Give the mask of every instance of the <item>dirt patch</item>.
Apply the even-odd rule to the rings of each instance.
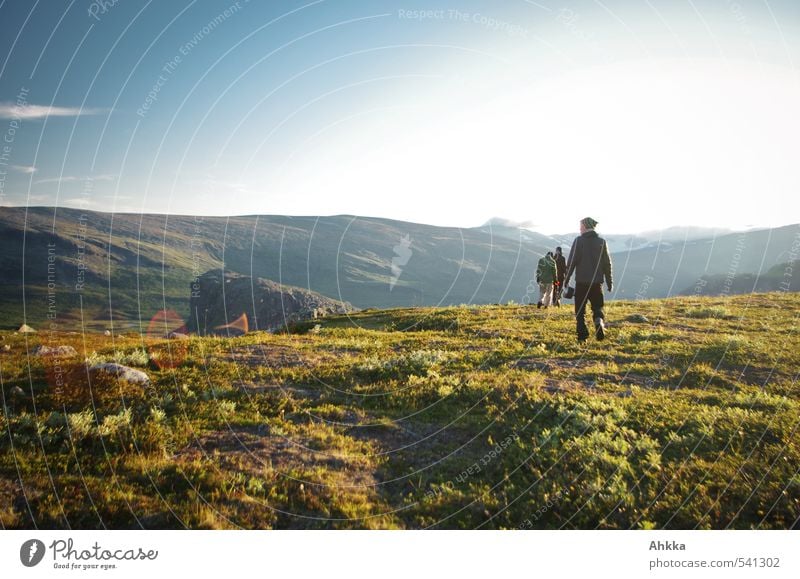
[[[568,360],[553,358],[524,358],[512,363],[511,367],[528,370],[537,370],[545,374],[551,374],[555,372],[568,372],[569,379],[557,378],[545,378],[544,390],[553,393],[579,390],[584,391],[595,391],[595,385],[598,381],[607,384],[616,384],[628,386],[639,386],[645,388],[653,388],[666,387],[666,385],[653,380],[652,377],[634,373],[606,373],[584,372],[583,369],[596,363],[592,360]]]
[[[19,481],[6,478],[0,478],[0,520],[5,528],[30,528],[33,526],[28,509],[28,501],[32,502],[37,500],[42,497],[44,493],[31,485],[27,485],[26,491],[27,495],[22,491]]]
[[[553,394],[576,392],[595,392],[596,388],[593,382],[584,382],[572,380],[566,380],[546,378],[543,385],[542,390],[548,393]]]
[[[561,380],[557,379],[546,378],[543,385],[542,390],[553,395],[559,394],[580,392],[615,396],[624,398],[631,397],[633,393],[631,389],[627,389],[616,391],[609,391],[597,388],[595,382],[591,381]]]
[[[452,456],[461,458],[476,452],[475,446],[469,443],[477,433],[468,427],[456,425],[444,428],[442,424],[418,422],[400,421],[349,428],[347,434],[354,438],[371,442],[378,454],[385,458],[383,466],[376,474],[379,479],[384,481],[399,478],[402,487],[402,480],[409,470],[419,470]]]
[[[288,346],[256,344],[236,347],[221,356],[223,360],[252,367],[282,368],[291,367],[314,367],[337,360],[339,356],[332,352],[305,352]]]
[[[314,400],[321,398],[321,392],[313,389],[294,386],[290,386],[272,383],[236,382],[232,385],[240,391],[247,394],[257,394],[272,393],[294,398],[302,398]]]
[[[374,486],[375,478],[360,455],[354,456],[341,455],[333,451],[314,450],[314,441],[305,437],[288,437],[271,435],[267,426],[242,427],[238,426],[227,430],[214,431],[201,436],[174,456],[177,461],[190,461],[203,458],[213,459],[222,471],[243,472],[251,476],[263,476],[271,471],[283,474],[291,470],[307,471],[316,467],[322,467],[338,473],[348,486]]]
[[[596,363],[595,361],[582,359],[574,360],[570,360],[555,358],[528,357],[518,359],[510,364],[511,368],[529,370],[538,370],[543,372],[550,373],[556,370],[562,370],[575,371]]]
[[[743,368],[737,377],[738,380],[747,384],[762,387],[767,387],[770,383],[775,381],[776,376],[775,369],[746,366],[748,367]]]

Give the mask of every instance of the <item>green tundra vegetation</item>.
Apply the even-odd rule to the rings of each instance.
[[[771,293],[711,298],[692,297],[609,303],[607,341],[576,344],[571,306],[544,310],[518,304],[371,310],[294,325],[281,332],[168,340],[133,334],[106,336],[99,333],[3,333],[0,351],[3,411],[0,415],[0,522],[3,528],[465,528],[510,529],[793,528],[800,524],[800,388],[798,384],[800,294]],[[100,362],[117,362],[147,372],[149,385],[87,370]],[[74,346],[75,355],[47,356],[33,354],[38,344]]]

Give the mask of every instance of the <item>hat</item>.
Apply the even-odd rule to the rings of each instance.
[[[590,217],[586,217],[582,219],[580,223],[587,229],[594,229],[598,223],[597,221]]]

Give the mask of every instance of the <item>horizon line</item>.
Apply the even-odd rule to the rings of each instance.
[[[445,225],[406,220],[392,217],[343,213],[322,215],[303,214],[263,213],[229,214],[173,213],[166,213],[158,211],[148,212],[122,211],[112,211],[67,205],[26,205],[0,204],[0,209],[6,208],[13,209],[49,209],[55,212],[60,209],[112,215],[143,215],[192,218],[203,217],[218,219],[272,217],[280,217],[304,219],[341,218],[346,218],[391,221],[447,229],[486,229],[490,228],[505,229],[514,229],[550,237],[564,235],[579,235],[573,231],[561,231],[554,233],[547,233],[532,227],[515,224],[509,219],[509,225],[490,223],[496,219],[506,219],[496,216],[490,217],[483,224],[470,226]],[[692,228],[725,230],[724,234],[776,229],[796,225],[800,222],[789,222],[778,225],[751,225],[738,228],[731,228],[714,225],[686,224],[676,224],[665,227],[641,230],[633,232],[616,232],[612,230],[602,231],[605,235],[629,235],[633,236],[664,231],[671,229]]]

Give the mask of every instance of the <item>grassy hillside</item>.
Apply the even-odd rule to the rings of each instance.
[[[609,339],[578,346],[569,308],[541,310],[517,305],[373,310],[294,327],[291,334],[252,333],[238,338],[198,338],[168,342],[130,334],[109,339],[95,334],[3,334],[0,364],[4,412],[0,417],[0,518],[3,528],[345,528],[797,528],[800,514],[800,388],[797,383],[800,343],[797,333],[800,295],[774,293],[726,298],[679,298],[609,304]],[[153,380],[148,388],[112,379],[86,381],[83,359],[116,360],[145,369]],[[39,343],[73,344],[80,354],[54,363],[28,353]]]
[[[800,276],[794,275],[794,262],[778,263],[761,275],[750,274],[726,275],[721,274],[705,276],[692,287],[688,288],[682,293],[700,295],[719,295],[758,292],[790,291],[795,292],[800,291]]]
[[[747,274],[752,274],[752,280],[759,274],[765,275],[771,268],[794,259],[800,247],[800,224],[774,228],[732,233],[711,238],[682,240],[671,238],[659,244],[613,255],[616,286],[614,296],[620,299],[655,298],[681,294],[690,295],[701,295],[709,290],[700,280],[704,278],[713,280],[737,277],[743,281],[728,285],[727,293],[754,292],[754,284],[747,284]],[[770,287],[762,287],[760,291],[767,291]]]
[[[272,216],[204,217],[145,214],[117,214],[48,207],[0,207],[0,229],[0,328],[14,329],[24,321],[36,327],[48,322],[49,306],[54,304],[57,321],[67,328],[101,330],[111,327],[141,330],[158,310],[170,308],[187,318],[191,283],[199,274],[213,268],[305,288],[359,307],[447,306],[464,303],[487,304],[530,300],[534,271],[539,257],[557,243],[555,239],[499,224],[467,229],[439,227],[393,220],[353,216],[307,217]],[[754,290],[746,276],[791,260],[797,249],[800,224],[775,229],[722,235],[714,239],[675,240],[676,231],[664,230],[661,245],[613,254],[616,298],[655,298],[682,293],[696,294],[696,282],[703,276],[727,277],[731,271],[744,282],[730,285],[730,293]],[[55,282],[55,298],[48,295],[48,281]],[[562,244],[566,253],[575,235],[569,235]],[[55,258],[54,271],[48,271],[50,251]],[[686,230],[686,236],[702,233]]]
[[[19,327],[26,312],[28,323],[36,327],[47,319],[48,251],[54,253],[57,315],[59,320],[76,329],[84,325],[102,330],[111,324],[138,329],[139,321],[146,325],[154,313],[167,306],[187,317],[191,281],[209,269],[216,268],[304,288],[361,307],[377,307],[520,301],[526,292],[539,256],[550,247],[536,244],[544,238],[516,239],[494,234],[492,228],[470,229],[439,227],[392,220],[350,216],[312,217],[265,216],[219,217],[172,216],[153,214],[117,214],[48,207],[15,208],[0,207],[0,265],[5,273],[0,288],[0,326],[9,329]],[[85,282],[77,289],[81,271]]]

